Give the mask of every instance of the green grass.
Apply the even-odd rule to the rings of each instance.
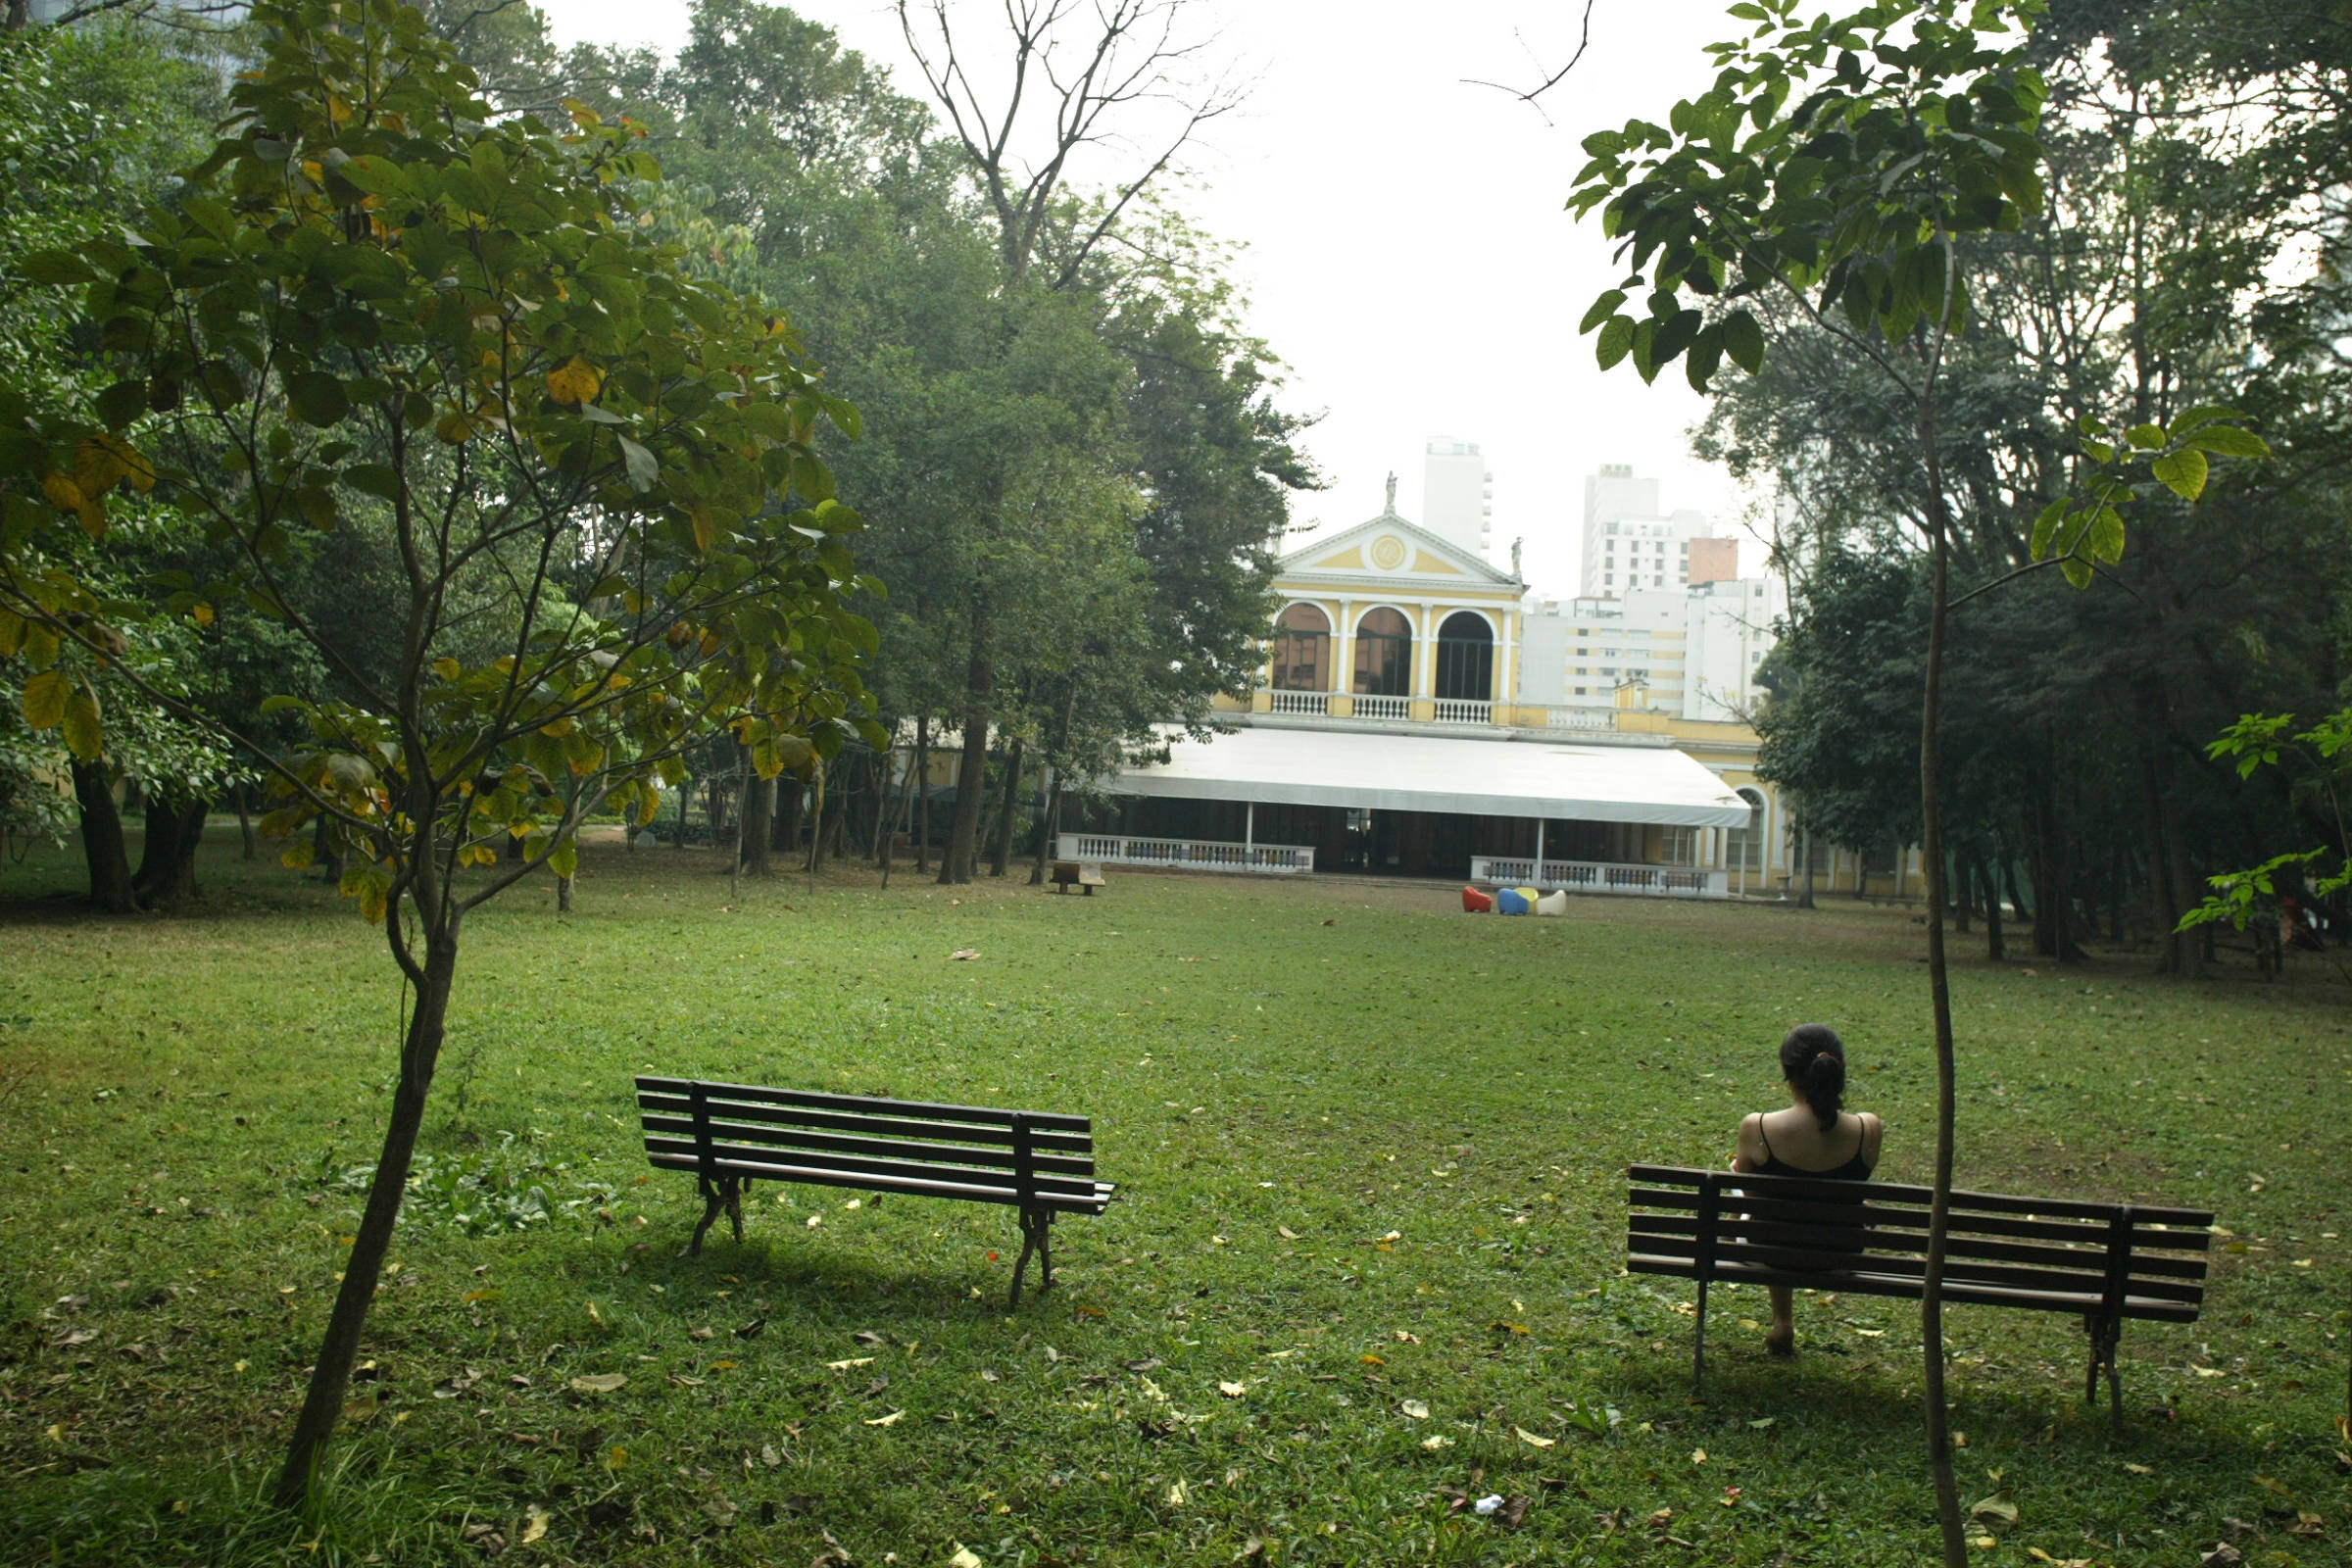
[[[1464,918],[1443,887],[1113,876],[1102,897],[779,878],[732,899],[707,852],[592,850],[569,919],[531,886],[472,921],[424,1151],[455,1186],[412,1202],[326,1500],[299,1519],[257,1501],[303,1384],[378,1134],[402,1000],[378,934],[315,884],[221,855],[202,916],[102,920],[37,894],[73,884],[73,860],[39,857],[0,879],[0,1559],[12,1563],[771,1563],[945,1564],[960,1544],[989,1563],[1504,1563],[1913,1564],[1932,1546],[1912,1307],[1864,1298],[1799,1301],[1800,1360],[1763,1356],[1755,1293],[1719,1294],[1708,1396],[1690,1399],[1687,1292],[1622,1273],[1624,1164],[1722,1161],[1740,1112],[1775,1102],[1773,1045],[1791,1021],[1825,1018],[1848,1040],[1862,1105],[1886,1116],[1886,1176],[1925,1179],[1933,1109],[1919,928],[1898,913],[1574,902],[1567,920]],[[2345,1372],[2347,992],[2308,968],[2282,982],[2159,983],[2115,955],[2079,969],[1966,961],[1957,974],[1965,1186],[2212,1205],[2233,1235],[2195,1327],[2131,1326],[2123,1345],[2129,1434],[2081,1405],[2081,1329],[2063,1317],[1956,1307],[1950,1334],[1964,1497],[2014,1501],[1980,1561],[2181,1564],[2228,1539],[2253,1563],[2341,1563],[2352,1521],[2336,1432]],[[686,1179],[643,1165],[628,1079],[646,1065],[676,1073],[1090,1112],[1118,1200],[1104,1217],[1060,1225],[1060,1288],[1006,1315],[1011,1218],[970,1205],[756,1188],[748,1242],[678,1256],[698,1207]],[[1530,1498],[1520,1529],[1449,1514],[1449,1491]],[[569,1380],[617,1371],[627,1387],[588,1396]]]

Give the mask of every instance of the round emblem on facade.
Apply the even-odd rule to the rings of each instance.
[[[1404,563],[1406,552],[1403,542],[1395,536],[1382,536],[1371,546],[1370,559],[1377,567],[1386,570],[1396,569]]]

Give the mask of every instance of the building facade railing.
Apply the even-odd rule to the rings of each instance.
[[[1116,864],[1266,874],[1294,874],[1314,871],[1314,849],[1310,846],[1251,844],[1118,835],[1062,833],[1056,839],[1057,858]]]
[[[1471,863],[1472,882],[1596,893],[1690,898],[1719,898],[1728,897],[1727,871],[1697,867],[1544,859],[1540,866],[1531,858],[1476,857]]]
[[[1491,724],[1493,706],[1491,702],[1451,699],[1436,699],[1434,705],[1434,717],[1437,722],[1445,723]]]
[[[1271,692],[1269,711],[1276,714],[1328,716],[1331,693],[1276,690]]]
[[[1401,720],[1410,718],[1412,699],[1404,696],[1357,695],[1352,698],[1352,716],[1361,719],[1383,719]]]
[[[1546,728],[1560,730],[1610,731],[1616,726],[1613,710],[1574,707],[1552,706],[1544,709]]]

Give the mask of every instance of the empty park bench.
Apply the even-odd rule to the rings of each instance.
[[[1053,882],[1057,893],[1065,893],[1071,885],[1082,888],[1084,895],[1090,897],[1095,888],[1105,885],[1101,862],[1069,860],[1055,860],[1053,865]]]
[[[1932,1192],[1925,1187],[1638,1165],[1630,1166],[1628,1270],[1697,1282],[1693,1388],[1703,1381],[1707,1292],[1712,1281],[1918,1299],[1922,1296]],[[2213,1214],[2180,1208],[1954,1192],[1950,1200],[1942,1295],[1946,1301],[2079,1314],[2090,1340],[2084,1398],[2095,1399],[2100,1371],[2108,1376],[2113,1426],[2120,1432],[2124,1412],[2114,1354],[2123,1324],[2129,1318],[2187,1324],[2199,1316]]]
[[[1062,1213],[1102,1214],[1110,1200],[1113,1185],[1096,1181],[1090,1119],[1085,1116],[921,1102],[641,1075],[635,1079],[648,1158],[655,1167],[693,1172],[707,1206],[688,1250],[698,1255],[706,1233],[720,1211],[728,1214],[737,1242],[743,1241],[742,1191],[757,1179],[1004,1204],[1017,1207],[1023,1247],[1012,1280],[1010,1303],[1017,1307],[1030,1256],[1040,1257],[1042,1289],[1053,1285],[1050,1228]]]

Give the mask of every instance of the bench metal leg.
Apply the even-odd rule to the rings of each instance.
[[[1703,1278],[1697,1282],[1697,1294],[1695,1318],[1693,1368],[1693,1397],[1699,1396],[1703,1390],[1706,1315],[1707,1311],[1708,1281]]]
[[[722,1210],[731,1216],[736,1240],[740,1243],[744,1239],[740,1202],[740,1183],[730,1176],[716,1182],[703,1184],[702,1192],[706,1201],[705,1213],[695,1229],[688,1252],[690,1256],[699,1256],[706,1234]]]
[[[1049,1232],[1052,1216],[1051,1211],[1023,1209],[1020,1215],[1020,1226],[1024,1241],[1011,1285],[1009,1306],[1016,1309],[1019,1305],[1025,1271],[1032,1255],[1040,1257],[1042,1269],[1041,1290],[1052,1286],[1052,1266]]]
[[[2121,1321],[2094,1314],[2084,1318],[2088,1348],[2085,1382],[2085,1403],[2095,1402],[2100,1375],[2104,1371],[2109,1385],[2111,1425],[2112,1431],[2119,1436],[2123,1433],[2123,1407],[2116,1357],[2121,1329]]]

